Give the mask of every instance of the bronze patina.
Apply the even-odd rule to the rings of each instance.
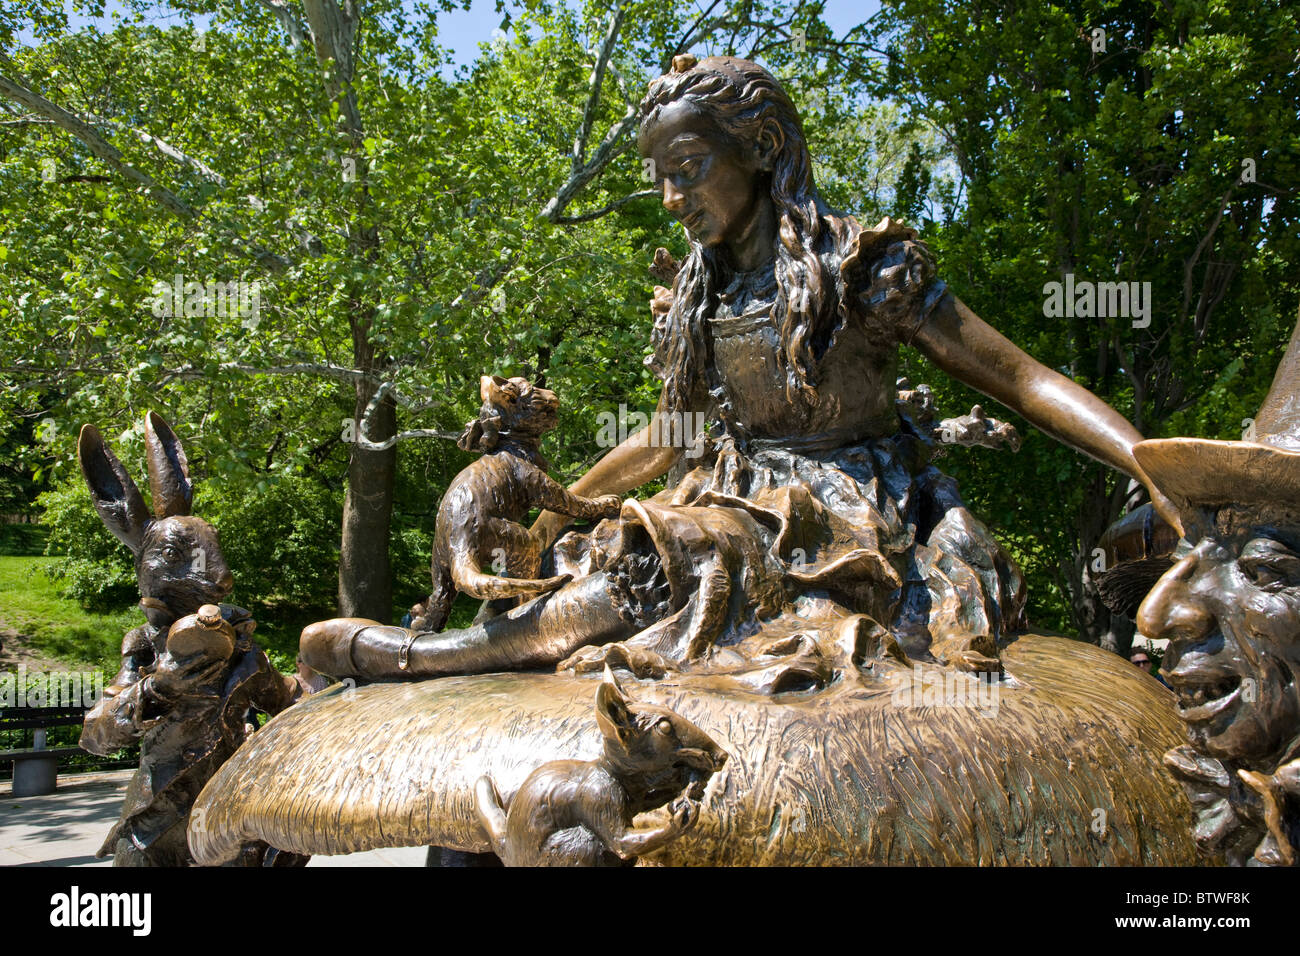
[[[538,581],[542,548],[535,535],[518,523],[534,508],[549,509],[576,519],[616,516],[622,503],[615,495],[596,500],[575,496],[548,475],[539,449],[542,436],[556,425],[558,400],[553,391],[535,387],[524,379],[483,376],[480,383],[481,409],[479,417],[468,424],[458,443],[463,450],[484,452],[479,460],[459,473],[448,488],[440,507],[431,565],[432,591],[426,602],[413,608],[412,630],[441,631],[458,591],[486,601],[504,601],[556,589],[572,578],[565,574]]]
[[[653,81],[641,108],[640,151],[656,171],[665,206],[687,229],[692,251],[680,266],[657,254],[655,274],[674,285],[654,291],[651,364],[664,386],[649,426],[612,450],[569,490],[586,499],[623,494],[666,474],[667,488],[650,500],[624,499],[618,515],[560,536],[570,519],[548,511],[532,530],[545,551],[535,577],[572,576],[563,586],[458,629],[425,633],[348,618],[321,622],[304,630],[300,652],[317,671],[353,679],[276,718],[211,781],[201,798],[206,826],[189,834],[196,859],[220,863],[250,839],[295,852],[336,853],[382,845],[432,844],[472,853],[498,846],[478,815],[477,781],[486,774],[506,807],[543,763],[598,759],[602,740],[589,704],[605,667],[621,671],[635,700],[674,712],[713,740],[728,759],[704,789],[696,825],[643,856],[645,862],[711,864],[834,863],[1188,863],[1196,859],[1185,797],[1158,767],[1180,728],[1170,694],[1155,679],[1096,647],[1024,631],[1024,579],[1013,561],[965,505],[954,482],[932,465],[937,430],[923,390],[897,387],[898,347],[911,343],[948,373],[999,400],[1062,441],[1146,483],[1131,449],[1142,437],[1110,407],[1008,342],[952,295],[916,232],[889,218],[868,229],[822,202],[795,107],[768,71],[740,59],[678,57],[672,72]],[[959,444],[1014,444],[1011,432],[979,411],[939,424]],[[409,682],[356,686],[355,679]]]
[[[114,855],[114,866],[183,866],[193,862],[185,841],[193,802],[214,772],[248,736],[253,712],[276,715],[308,689],[295,678],[280,676],[251,637],[256,624],[247,610],[221,602],[235,584],[212,526],[191,514],[193,495],[187,459],[179,439],[162,418],[151,412],[144,419],[153,515],[133,480],[93,425],[82,426],[77,454],[95,506],[106,526],[133,554],[146,623],[124,636],[120,671],[86,717],[80,744],[86,751],[105,755],[139,742],[141,764],[130,782],[120,818],[96,855]],[[243,846],[233,859],[252,866],[268,861],[266,844]],[[283,865],[289,857],[269,854]]]
[[[1296,865],[1300,860],[1300,323],[1255,420],[1256,441],[1219,441],[1179,438],[1142,442],[1134,451],[1145,469],[1179,508],[1186,536],[1173,556],[1175,562],[1142,602],[1138,627],[1147,637],[1169,639],[1162,671],[1175,691],[1191,745],[1172,749],[1165,762],[1184,784],[1198,814],[1195,838],[1205,853],[1233,864]]]
[[[595,717],[604,742],[601,757],[591,761],[560,760],[542,765],[523,782],[506,809],[490,776],[481,777],[476,786],[476,807],[480,823],[489,837],[493,853],[509,866],[619,866],[666,845],[696,825],[706,780],[726,763],[726,754],[703,731],[670,710],[630,702],[608,668],[596,694]],[[634,818],[673,800],[665,823],[649,827],[635,825]]]

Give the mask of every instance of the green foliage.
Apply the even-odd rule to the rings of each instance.
[[[48,537],[48,530],[39,524],[19,523],[0,524],[0,555],[18,556],[23,555],[36,555],[45,553]]]
[[[129,550],[107,531],[93,507],[89,494],[79,473],[40,496],[38,502],[44,510],[42,523],[50,531],[45,553],[56,558],[46,568],[46,574],[59,580],[63,596],[75,601],[86,610],[101,612],[135,603],[138,596],[133,560]]]
[[[946,131],[970,202],[961,216],[926,232],[947,282],[975,311],[1041,362],[1075,379],[1131,419],[1145,436],[1184,435],[1238,439],[1263,398],[1293,324],[1300,288],[1285,264],[1300,256],[1300,120],[1295,109],[1300,92],[1295,56],[1296,10],[1290,3],[1187,2],[1166,6],[1111,0],[1036,6],[999,1],[975,11],[940,0],[898,0],[886,4],[873,35],[890,53],[888,74],[876,93],[898,97],[910,113]],[[1030,579],[1031,611],[1038,622],[1097,638],[1096,596],[1083,577],[1084,558],[1124,505],[1126,480],[1050,441],[1029,433],[1019,456],[955,453],[947,465],[976,509],[1015,550]],[[1151,326],[1135,327],[1128,317],[1045,318],[1044,285],[1071,273],[1080,279],[1152,283]],[[942,405],[954,414],[981,398],[937,375],[911,369],[914,380],[930,380]],[[1106,30],[1106,50],[1093,50],[1092,28]],[[1257,163],[1256,182],[1242,180],[1244,159]]]
[[[310,608],[329,608],[333,603],[337,585],[338,549],[337,532],[341,519],[342,495],[304,477],[287,477],[235,490],[207,483],[196,495],[194,512],[218,530],[222,551],[235,578],[236,589],[229,599],[232,603],[279,602]]]

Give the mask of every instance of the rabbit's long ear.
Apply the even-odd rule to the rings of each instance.
[[[85,424],[81,430],[78,443],[78,457],[82,472],[89,487],[95,508],[107,528],[135,554],[139,554],[144,530],[150,519],[148,509],[139,490],[117,458],[105,443],[95,425]]]
[[[191,514],[193,491],[188,472],[188,463],[180,441],[167,423],[152,410],[146,417],[146,433],[147,459],[154,515],[159,518]]]

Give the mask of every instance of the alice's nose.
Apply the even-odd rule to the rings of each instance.
[[[1214,626],[1214,617],[1200,596],[1193,592],[1190,583],[1197,571],[1198,559],[1196,552],[1188,554],[1163,575],[1140,606],[1136,620],[1138,632],[1151,639],[1166,639],[1176,643],[1192,643],[1206,636]]]
[[[672,184],[671,180],[665,179],[663,186],[663,205],[670,213],[675,213],[682,209],[685,201],[685,197],[683,193]]]

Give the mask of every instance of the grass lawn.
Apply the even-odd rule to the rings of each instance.
[[[124,632],[145,622],[143,613],[134,605],[103,614],[85,611],[76,602],[59,596],[59,583],[47,576],[42,570],[58,559],[44,556],[0,556],[0,632],[18,635],[27,646],[41,655],[91,669],[100,668],[109,676],[116,673],[120,664],[120,649]]]
[[[58,559],[44,556],[0,556],[0,633],[17,634],[28,647],[40,655],[91,668],[101,668],[109,677],[118,671],[123,634],[146,621],[142,611],[134,604],[106,613],[86,612],[77,602],[60,596],[60,581],[50,578],[43,570]],[[258,625],[254,636],[280,670],[293,671],[299,636],[304,625],[331,615],[285,607],[253,608]]]

